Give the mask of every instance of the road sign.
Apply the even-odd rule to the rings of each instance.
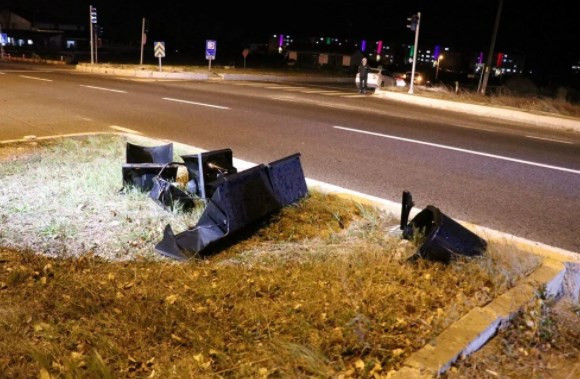
[[[206,40],[206,49],[205,53],[206,57],[206,60],[215,60],[217,48],[217,44],[215,40]]]
[[[249,54],[250,50],[247,48],[243,50],[242,54],[245,59]]]
[[[165,43],[163,42],[155,42],[154,45],[154,56],[159,58],[163,58],[166,56],[165,53]]]
[[[8,39],[7,34],[3,33],[1,34],[0,35],[0,44],[3,45],[7,44],[8,43]]]

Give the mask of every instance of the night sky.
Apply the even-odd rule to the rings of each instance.
[[[145,16],[151,19],[151,38],[164,40],[181,48],[196,46],[207,38],[216,38],[221,45],[237,49],[251,42],[263,42],[269,34],[278,33],[300,36],[323,36],[375,39],[405,43],[412,43],[412,34],[405,26],[407,17],[419,10],[423,13],[420,45],[448,45],[464,51],[486,51],[490,41],[498,0],[444,1],[373,1],[357,2],[281,0],[264,5],[249,1],[239,1],[234,4],[214,1],[82,0],[0,0],[0,8],[35,10],[60,16],[74,21],[85,22],[88,17],[88,4],[98,7],[99,22],[105,29],[105,38],[113,41],[138,43],[141,17]],[[498,50],[535,55],[542,60],[561,59],[571,60],[580,58],[580,22],[576,13],[572,11],[574,1],[539,2],[518,0],[505,0],[497,45]]]

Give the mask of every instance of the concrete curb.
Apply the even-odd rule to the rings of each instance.
[[[128,77],[160,79],[170,79],[193,80],[209,80],[209,74],[205,73],[199,73],[193,72],[189,73],[181,72],[158,72],[149,70],[129,69],[93,66],[86,64],[76,64],[76,70],[81,72]]]
[[[432,341],[419,350],[411,354],[398,371],[389,373],[388,378],[433,378],[443,373],[460,357],[465,357],[476,351],[491,339],[501,327],[506,325],[517,312],[543,289],[547,296],[554,297],[564,294],[577,301],[580,295],[580,255],[578,254],[469,223],[461,222],[464,226],[491,241],[512,246],[520,250],[539,255],[544,258],[541,266],[515,286],[483,307],[476,307],[446,329]],[[400,211],[400,204],[311,179],[306,179],[309,188],[333,194],[384,210],[396,216]],[[37,141],[62,137],[105,134],[126,136],[145,144],[152,144],[173,142],[177,148],[195,152],[205,151],[193,146],[173,141],[156,139],[131,133],[113,132],[81,133],[57,136],[37,137]],[[240,171],[256,165],[252,162],[234,159],[234,164]],[[0,141],[0,146],[4,143],[31,142],[31,138],[22,140]],[[411,217],[420,210],[415,208],[411,211]]]
[[[408,103],[435,109],[439,109],[498,119],[524,123],[543,127],[580,132],[580,120],[572,118],[558,117],[540,115],[516,110],[473,104],[458,102],[454,101],[430,98],[419,96],[376,89],[374,96],[391,100]]]
[[[580,265],[572,265],[549,259],[545,259],[541,266],[519,284],[500,296],[484,307],[478,307],[473,309],[459,320],[454,323],[428,344],[418,351],[410,355],[404,363],[401,369],[391,374],[388,378],[397,379],[416,377],[434,377],[443,373],[460,357],[465,357],[476,351],[495,335],[498,330],[506,325],[523,306],[533,300],[542,288],[546,289],[545,294],[550,297],[557,297],[565,292],[565,281],[574,281],[578,284],[578,272],[580,272]]]
[[[110,75],[118,76],[159,79],[204,80],[241,81],[261,81],[284,82],[307,81],[313,83],[349,83],[353,80],[349,78],[298,76],[243,74],[216,74],[201,72],[160,72],[149,70],[134,69],[107,67],[97,65],[83,64],[78,64],[75,69],[81,72]]]

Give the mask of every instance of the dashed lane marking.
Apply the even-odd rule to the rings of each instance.
[[[127,93],[127,91],[113,89],[101,87],[84,85],[79,85],[82,87],[104,91],[112,92],[117,93]]]
[[[527,138],[540,140],[553,142],[567,144],[573,144],[573,142],[555,139],[549,138],[526,135],[525,137]]]
[[[142,135],[142,133],[138,131],[131,129],[115,125],[110,125],[109,128],[120,131],[130,133],[141,135]]]
[[[34,76],[18,75],[22,78],[28,79],[41,81],[52,82],[53,80],[43,78],[33,77]]]
[[[230,110],[230,108],[229,107],[221,106],[210,104],[197,102],[172,98],[161,98],[164,100],[181,103],[193,105],[208,107],[223,110]]]

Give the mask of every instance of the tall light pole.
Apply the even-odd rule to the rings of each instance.
[[[440,61],[443,60],[444,57],[443,54],[440,54],[437,59],[436,72],[435,80],[438,80],[438,74],[440,66]]]
[[[484,74],[481,89],[481,93],[485,95],[489,78],[494,52],[496,39],[498,31],[501,16],[503,5],[503,0],[499,0],[493,32],[486,64],[484,68]]]
[[[414,27],[415,33],[414,49],[413,56],[412,69],[411,76],[409,94],[414,94],[414,83],[416,64],[418,45],[419,32],[421,19],[421,14],[419,11],[416,16],[417,17],[413,17],[413,22],[417,23],[410,26],[412,31]]]
[[[145,17],[143,17],[142,21],[141,40],[140,62],[140,65],[143,65],[143,58],[144,50],[144,46],[146,43],[145,25],[146,21]]]

